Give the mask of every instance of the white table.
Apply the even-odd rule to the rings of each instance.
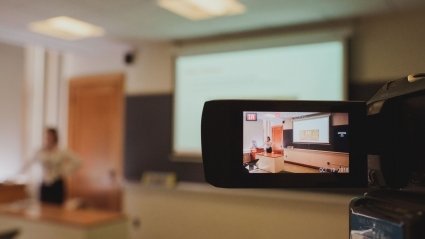
[[[284,157],[282,154],[266,153],[257,153],[256,156],[259,160],[257,163],[258,168],[268,172],[275,173],[277,173],[284,170]]]

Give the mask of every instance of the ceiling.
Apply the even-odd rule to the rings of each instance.
[[[19,0],[1,0],[0,5],[0,38],[11,41],[34,42],[46,45],[54,45],[60,47],[73,46],[98,47],[108,47],[112,44],[119,49],[126,46],[119,42],[144,40],[153,41],[164,41],[180,39],[198,38],[217,35],[270,28],[290,26],[349,18],[382,13],[401,11],[425,5],[425,1],[421,0],[239,0],[246,6],[247,10],[245,14],[198,21],[191,21],[174,14],[157,6],[155,0]],[[28,32],[27,27],[29,22],[62,15],[69,16],[98,25],[106,29],[107,36],[100,39],[88,39],[75,42],[67,42],[46,37],[33,33]]]

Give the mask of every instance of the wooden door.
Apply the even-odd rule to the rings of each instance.
[[[280,126],[272,126],[272,148],[274,153],[277,153],[282,154],[283,152],[283,125],[278,125]]]
[[[114,210],[121,210],[121,184],[123,161],[123,128],[124,78],[123,74],[109,74],[107,75],[100,75],[74,78],[70,80],[69,95],[68,143],[70,148],[77,153],[82,160],[82,166],[76,173],[72,175],[68,181],[68,198],[80,198],[90,207]]]

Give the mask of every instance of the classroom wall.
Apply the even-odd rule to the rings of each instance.
[[[172,93],[173,86],[172,81],[173,68],[172,65],[172,47],[170,43],[164,42],[156,43],[141,43],[134,46],[132,53],[135,60],[131,63],[126,63],[124,59],[126,52],[119,52],[115,51],[111,52],[86,53],[88,54],[65,52],[63,56],[62,70],[63,72],[62,76],[64,80],[68,80],[73,77],[77,76],[113,72],[124,72],[126,75],[126,91],[127,95],[149,94],[157,94]]]
[[[255,141],[258,148],[259,147],[263,147],[265,141],[263,137],[264,133],[263,126],[263,122],[264,121],[261,120],[257,121],[244,121],[243,138],[243,149],[244,153],[245,153],[249,152],[253,145],[253,141]]]
[[[425,21],[424,9],[419,9],[404,13],[394,13],[387,15],[376,16],[357,20],[354,23],[354,32],[351,47],[352,62],[351,67],[351,79],[356,82],[366,83],[394,79],[413,73],[424,72],[425,68],[423,63],[425,58],[425,49],[424,45],[425,37],[425,28],[422,26]]]
[[[111,52],[81,53],[63,52],[62,69],[62,75],[64,80],[68,80],[73,77],[85,75],[99,74],[103,74],[109,72],[121,72],[125,70],[125,65],[123,59],[123,53],[119,52]]]
[[[257,238],[278,239],[284,238],[303,239],[311,238],[320,239],[339,239],[348,237],[348,203],[354,196],[290,190],[258,190],[236,189],[220,189],[205,185],[185,184],[173,189],[144,187],[139,185],[127,185],[124,196],[125,208],[131,223],[130,238],[151,238],[160,239],[183,238],[201,238],[205,239],[230,238],[259,239]]]
[[[0,43],[0,133],[0,143],[1,147],[0,154],[0,181],[4,180],[13,175],[19,170],[22,161],[23,139],[23,123],[24,79],[24,48],[17,46],[8,44]]]
[[[128,95],[149,94],[171,94],[173,90],[173,60],[172,55],[173,49],[171,44],[165,42],[161,43],[146,43],[136,46],[135,57],[135,61],[126,68],[127,76],[127,80],[126,91]]]

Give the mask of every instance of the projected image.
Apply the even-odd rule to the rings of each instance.
[[[251,173],[349,173],[349,134],[348,129],[349,117],[348,113],[314,112],[243,112],[243,166]]]
[[[315,116],[295,118],[293,120],[293,142],[298,143],[329,143],[329,114],[320,114]]]
[[[256,49],[251,48],[225,52],[214,52],[203,54],[190,54],[177,56],[175,63],[175,91],[174,96],[173,155],[183,158],[187,155],[201,157],[201,145],[200,130],[202,111],[204,103],[209,100],[226,99],[248,99],[253,100],[257,99],[284,100],[344,100],[345,81],[344,77],[345,73],[344,42],[339,40],[335,41],[306,44],[281,46],[274,47],[268,46]],[[305,137],[298,139],[306,142],[314,140],[314,132],[306,132]]]

